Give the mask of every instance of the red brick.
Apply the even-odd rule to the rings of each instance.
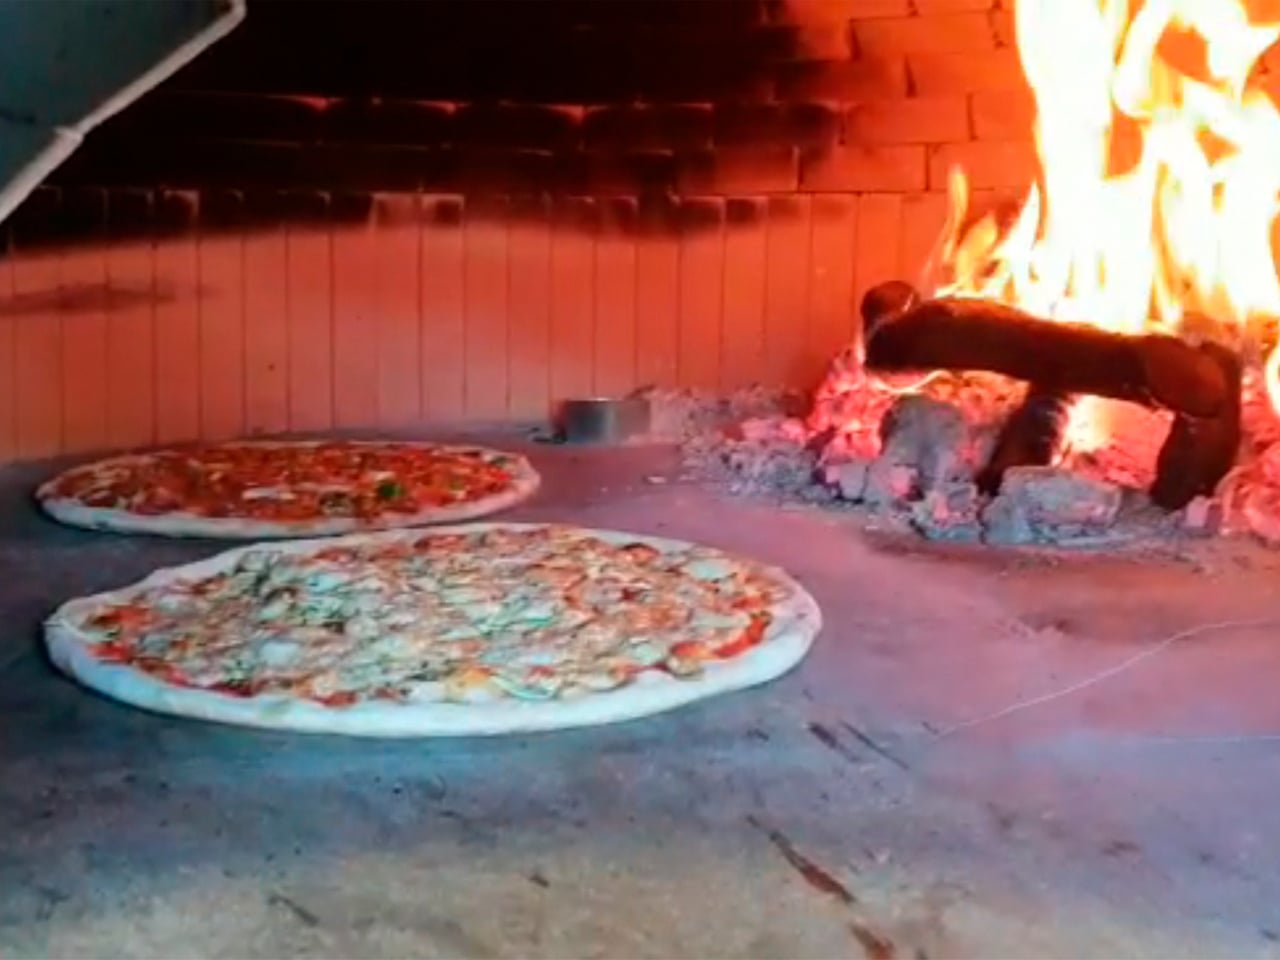
[[[979,13],[960,13],[860,21],[853,27],[859,50],[865,53],[884,56],[899,53],[938,53],[994,49],[997,45],[997,29],[990,15]]]
[[[853,102],[872,98],[903,96],[907,92],[906,65],[901,58],[862,57],[856,60],[840,62],[806,62],[782,65],[779,69],[777,79],[778,98],[783,101],[794,100]]]
[[[715,106],[713,134],[716,143],[732,145],[749,144],[793,145],[804,147],[819,147],[833,142],[839,138],[841,119],[839,112],[831,106],[821,103],[768,104],[760,103],[730,103]]]
[[[940,143],[969,140],[969,125],[966,101],[962,96],[869,101],[849,108],[846,120],[846,141],[863,145],[888,144]]]
[[[892,192],[923,190],[926,180],[926,161],[925,148],[921,146],[856,147],[836,148],[826,151],[808,153],[801,159],[801,190],[813,192],[872,192],[881,191]]]
[[[1032,136],[1036,110],[1035,102],[1029,88],[1007,91],[985,91],[974,93],[971,97],[971,113],[975,138],[982,140],[1005,140],[1024,139]]]
[[[970,12],[997,10],[1001,8],[1001,0],[914,0],[915,9],[920,14],[925,15],[941,13]]]
[[[980,91],[1018,89],[1027,87],[1016,50],[1002,49],[983,52],[959,53],[919,53],[909,56],[907,66],[914,91],[920,95],[967,93]]]
[[[944,145],[932,148],[929,159],[929,188],[936,190],[945,189],[948,171],[952,166],[960,166],[968,178],[970,186],[977,189],[1026,186],[1034,180],[1037,171],[1034,145],[1029,141],[987,141]]]
[[[693,149],[710,147],[712,133],[712,109],[710,105],[681,104],[654,106],[611,106],[588,109],[583,125],[583,132],[588,148],[669,149]]]
[[[445,103],[390,100],[341,100],[333,103],[324,112],[324,137],[329,140],[346,140],[390,144],[419,144],[433,146],[451,141],[454,105]]]
[[[607,195],[640,196],[654,193],[665,194],[673,188],[675,183],[675,159],[670,151],[586,151],[578,157],[581,169],[577,177],[569,177],[568,187],[580,189],[591,195]]]
[[[678,175],[679,192],[683,194],[712,194],[716,195],[785,193],[796,191],[798,179],[798,151],[791,146],[754,147],[724,147],[691,155],[685,158]]]
[[[459,146],[469,146],[521,149],[564,149],[576,145],[580,135],[581,108],[508,104],[469,104],[458,109],[453,118],[453,134]]]
[[[775,22],[806,24],[822,22],[843,22],[867,18],[901,16],[906,16],[911,13],[911,0],[778,0],[771,8],[772,18]]]
[[[776,28],[785,39],[785,52],[778,55],[778,59],[809,60],[846,60],[854,55],[852,35],[847,21],[839,21],[799,25],[791,28]]]

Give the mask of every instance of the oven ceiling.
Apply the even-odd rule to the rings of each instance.
[[[0,4],[0,53],[5,67],[0,73],[0,221],[7,217],[40,182],[78,147],[87,132],[146,93],[233,29],[245,16],[243,0],[27,0]]]

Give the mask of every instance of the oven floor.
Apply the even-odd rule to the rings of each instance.
[[[1277,625],[1236,626],[1186,639],[1085,690],[939,736],[958,724],[1068,686],[1135,656],[1177,631],[1212,622],[1280,617],[1280,560],[1246,544],[1208,543],[1186,553],[1057,558],[909,543],[866,533],[850,516],[729,499],[679,482],[670,450],[535,448],[546,488],[511,519],[554,519],[704,540],[786,566],[822,603],[828,625],[805,664],[775,684],[647,720],[592,730],[502,740],[383,742],[268,734],[148,715],[87,694],[54,673],[37,648],[40,617],[65,598],[133,581],[152,568],[213,553],[219,546],[78,533],[47,522],[28,505],[28,490],[50,467],[0,470],[0,934],[0,956],[827,957],[1143,957],[1280,956],[1280,649]]]

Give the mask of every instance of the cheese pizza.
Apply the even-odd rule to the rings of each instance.
[[[240,547],[190,565],[158,571],[134,586],[68,602],[46,621],[45,638],[53,662],[82,684],[123,702],[151,710],[249,726],[367,736],[413,736],[498,734],[608,723],[651,714],[774,679],[803,659],[821,625],[815,600],[782,570],[682,541],[564,526],[490,523]]]
[[[77,466],[42,484],[35,496],[47,514],[70,525],[121,532],[234,539],[292,538],[458,522],[492,514],[529,497],[538,487],[539,477],[525,457],[480,447],[449,446],[418,442],[329,440],[323,441],[241,441],[190,449],[175,448],[114,457]]]

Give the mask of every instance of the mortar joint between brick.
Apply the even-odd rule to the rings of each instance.
[[[987,12],[987,19],[993,45],[994,49],[1004,49],[1008,46],[1001,35],[998,22],[998,18],[1002,12],[998,2]]]
[[[977,140],[974,100],[976,96],[970,92],[965,98],[968,140]]]

